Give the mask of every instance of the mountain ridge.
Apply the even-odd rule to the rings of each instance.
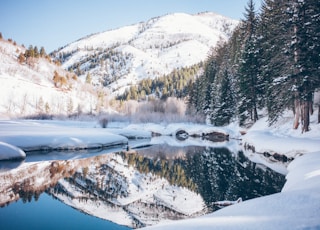
[[[215,46],[218,42],[227,40],[238,23],[238,21],[210,12],[206,12],[193,15],[184,13],[174,13],[152,18],[150,20],[87,36],[67,45],[51,54],[54,58],[59,60],[64,68],[71,70],[77,73],[83,81],[89,72],[92,77],[93,83],[97,85],[103,85],[115,94],[122,93],[130,85],[137,84],[139,80],[147,78],[153,79],[162,75],[168,74],[175,69],[190,66],[205,60],[211,48]]]

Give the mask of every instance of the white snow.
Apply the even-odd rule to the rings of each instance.
[[[64,187],[65,190],[69,192],[72,197],[63,195],[58,193],[54,195],[66,204],[89,214],[100,218],[112,221],[121,225],[125,225],[130,226],[132,221],[129,215],[121,208],[112,208],[109,203],[101,200],[95,200],[87,199],[86,202],[81,201],[81,197],[84,197],[83,191],[77,191],[74,186],[72,186],[64,180],[59,180],[59,184]]]
[[[287,181],[281,193],[271,195],[242,202],[225,208],[208,215],[202,217],[174,222],[167,224],[160,224],[146,229],[196,229],[194,228],[203,229],[320,229],[320,192],[320,152],[316,152],[307,154],[298,158],[291,163],[288,168]]]
[[[4,160],[17,159],[25,158],[26,156],[25,152],[17,147],[9,144],[8,143],[0,142],[0,160]]]
[[[200,14],[193,15],[182,13],[176,13],[154,18],[147,21],[124,27],[88,36],[68,45],[59,51],[58,54],[67,53],[71,54],[63,64],[63,68],[67,68],[84,60],[83,69],[86,73],[80,76],[84,79],[88,71],[96,82],[106,74],[113,76],[117,74],[118,76],[116,81],[107,86],[116,95],[123,92],[129,85],[136,84],[139,80],[147,78],[155,78],[171,72],[175,69],[193,65],[205,60],[211,48],[215,46],[219,40],[227,40],[233,30],[239,22],[223,16],[208,12]],[[115,50],[123,56],[130,55],[130,58],[125,60],[125,65],[120,68],[110,68],[110,65],[114,66],[118,66],[119,60],[108,59],[108,64],[98,64],[98,68],[90,69],[84,69],[91,64],[85,59],[89,56],[102,51],[107,54],[111,50]]]
[[[149,228],[153,229],[192,229],[196,228],[207,229],[217,228],[224,229],[320,229],[320,148],[319,129],[320,125],[316,123],[315,114],[311,119],[311,132],[301,134],[299,130],[292,131],[290,123],[290,114],[285,114],[275,126],[268,127],[266,119],[259,120],[243,137],[243,142],[254,145],[256,153],[245,151],[246,155],[253,161],[262,163],[286,175],[287,180],[281,192],[276,194],[244,201],[199,218],[163,223]],[[196,141],[190,138],[180,142],[170,136],[182,129],[191,134],[198,134],[216,131],[227,133],[236,138],[240,135],[235,131],[231,132],[232,127],[218,128],[206,125],[199,125],[186,123],[164,124],[140,124],[118,125],[122,128],[111,128],[107,129],[95,128],[97,124],[93,122],[39,121],[21,121],[0,121],[0,141],[18,146],[31,147],[30,144],[54,146],[71,146],[96,144],[101,142],[108,143],[123,143],[129,141],[125,137],[118,135],[150,137],[150,132],[156,132],[166,136],[141,141],[148,144],[167,143],[176,146],[188,145],[188,142],[197,145]],[[167,181],[157,178],[153,178],[153,188],[145,185],[152,175],[143,175],[136,172],[124,162],[119,156],[108,164],[127,178],[129,182],[127,188],[130,193],[129,197],[122,197],[111,202],[124,205],[139,200],[149,203],[151,199],[187,215],[199,211],[203,208],[201,198],[194,194],[189,194],[189,191],[169,185]],[[271,162],[261,156],[260,151],[273,153],[284,154],[295,159],[286,167],[276,162]],[[83,208],[89,213],[97,211],[99,217],[108,209],[100,202]],[[77,201],[66,200],[65,202],[76,207],[80,208],[81,204],[74,203]],[[183,197],[186,197],[189,205],[185,206]],[[221,143],[221,145],[229,146],[229,143]],[[238,148],[231,144],[230,148]],[[8,157],[3,152],[1,156]],[[180,193],[176,198],[174,193]],[[114,213],[114,219],[118,214]]]
[[[261,119],[251,128],[243,138],[243,142],[254,146],[256,153],[244,150],[245,154],[254,162],[261,163],[281,173],[286,174],[286,182],[281,192],[276,194],[245,201],[222,209],[213,213],[198,218],[165,223],[146,228],[149,229],[200,229],[320,229],[320,137],[320,124],[317,123],[315,114],[311,118],[311,131],[302,134],[300,130],[293,130],[291,125],[292,115],[288,112],[274,125],[269,127],[266,119]],[[258,152],[265,152],[283,154],[294,159],[288,166],[275,162],[269,161],[261,156]]]
[[[0,141],[16,146],[27,151],[35,150],[58,149],[64,149],[69,150],[75,149],[98,148],[109,147],[107,146],[123,145],[127,143],[128,139],[122,135],[113,134],[102,128],[81,128],[61,125],[63,122],[58,125],[54,125],[33,121],[0,121]],[[1,157],[9,157],[11,156],[1,151]]]
[[[233,134],[233,131],[227,128],[221,127],[216,127],[209,125],[200,124],[186,123],[181,123],[161,124],[149,123],[145,123],[143,124],[132,124],[128,126],[128,128],[138,130],[144,130],[160,134],[165,136],[176,135],[177,131],[183,130],[185,131],[190,135],[199,135],[206,134],[214,132],[218,132],[224,134]]]
[[[157,191],[154,195],[154,197],[157,201],[157,202],[169,207],[174,210],[180,213],[182,213],[186,215],[191,215],[197,212],[198,212],[202,211],[205,206],[202,197],[198,194],[196,194],[185,188],[178,187],[174,186],[166,186],[165,188]]]
[[[17,116],[20,117],[42,113],[47,113],[61,115],[71,114],[80,110],[84,113],[92,111],[92,107],[97,104],[97,97],[96,92],[90,91],[90,88],[78,81],[73,79],[69,79],[68,84],[61,88],[55,87],[53,81],[54,72],[57,71],[62,77],[73,76],[59,66],[43,58],[38,58],[32,61],[32,64],[18,63],[18,55],[25,52],[25,48],[2,39],[0,42],[0,119]]]
[[[126,161],[120,156],[116,154],[108,154],[103,161],[114,172],[112,178],[116,185],[120,185],[124,192],[128,192],[127,196],[121,196],[105,199],[90,199],[90,195],[83,190],[86,186],[85,182],[78,178],[77,183],[81,185],[80,187],[69,184],[67,180],[60,180],[59,185],[63,187],[67,194],[59,193],[53,193],[53,195],[67,204],[86,213],[108,220],[112,221],[121,225],[133,226],[132,216],[148,226],[163,221],[169,221],[166,217],[160,218],[147,218],[151,215],[155,215],[151,208],[146,207],[149,205],[159,204],[164,206],[169,210],[177,212],[186,215],[191,216],[202,211],[205,206],[202,197],[198,194],[187,189],[170,185],[168,181],[150,173],[146,174],[138,172],[135,168],[128,165]],[[95,168],[100,166],[92,164],[86,178],[88,180],[96,181],[106,177],[103,173],[99,173]],[[109,184],[107,188],[112,189],[114,186]],[[110,203],[116,204],[112,209]],[[83,202],[82,198],[86,199]]]
[[[294,157],[301,154],[318,151],[320,150],[320,125],[316,121],[316,113],[311,118],[310,131],[302,134],[300,129],[294,130],[291,123],[292,117],[291,112],[287,111],[283,116],[278,122],[278,123],[270,127],[268,125],[267,118],[263,118],[259,120],[254,124],[243,138],[243,142],[251,145],[255,147],[255,151],[261,153],[265,152],[283,154],[289,157]]]
[[[133,141],[131,147],[137,147],[149,144],[168,144],[172,146],[213,146],[211,147],[227,146],[231,149],[237,149],[236,142],[212,142],[190,137],[183,142],[171,137],[176,135],[179,130],[185,130],[190,135],[196,135],[200,136],[204,133],[218,132],[226,134],[233,132],[227,128],[220,128],[206,125],[182,123],[177,123],[166,125],[161,125],[152,123],[142,124],[130,124],[125,127],[117,128],[113,128],[101,129],[96,122],[64,121],[55,121],[45,120],[41,121],[29,120],[2,120],[0,123],[0,141],[4,142],[11,145],[16,146],[26,151],[39,150],[58,150],[60,149],[71,150],[91,148],[99,148],[117,145],[123,145],[127,143],[128,139],[137,139],[137,141]],[[162,134],[163,136],[151,138],[151,132]],[[2,152],[1,155],[6,158],[10,156]]]

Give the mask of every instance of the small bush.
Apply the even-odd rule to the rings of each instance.
[[[107,128],[108,123],[108,119],[105,117],[104,117],[99,120],[99,124],[100,124],[102,128]]]

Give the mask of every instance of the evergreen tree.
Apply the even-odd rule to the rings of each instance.
[[[35,57],[34,50],[33,46],[31,44],[27,50],[26,50],[25,54],[27,59],[30,58],[34,58]]]
[[[319,45],[320,35],[319,31],[320,11],[320,5],[319,1],[312,0],[306,1],[292,0],[291,5],[291,16],[294,32],[294,36],[292,42],[292,51],[294,58],[294,71],[292,76],[294,84],[293,86],[295,113],[294,129],[299,127],[299,119],[301,119],[302,125],[302,132],[309,132],[310,114],[312,112],[313,100],[313,95],[316,88],[319,87],[319,68],[320,64],[319,57]]]
[[[228,71],[226,67],[223,71],[223,75],[221,78],[221,83],[219,84],[215,83],[218,87],[216,89],[217,94],[217,98],[214,100],[215,102],[214,106],[212,110],[213,111],[211,120],[213,124],[217,126],[221,126],[229,124],[232,118],[235,114],[234,107],[235,107],[234,92],[232,91],[231,78],[230,73],[229,75]]]
[[[36,45],[33,50],[34,56],[35,58],[39,58],[39,53],[38,48]]]
[[[245,38],[239,70],[239,95],[240,99],[239,104],[240,125],[243,125],[248,118],[253,122],[256,122],[258,119],[258,97],[260,93],[260,87],[261,87],[258,76],[259,64],[259,53],[257,47],[257,38],[256,34],[257,20],[253,0],[250,0],[246,9],[245,20],[243,23],[244,37]]]
[[[40,57],[45,57],[47,55],[45,50],[44,47],[41,47],[40,50]]]
[[[268,111],[268,119],[270,124],[274,123],[286,108],[290,107],[292,100],[292,95],[290,91],[291,85],[290,77],[293,69],[291,68],[293,61],[289,54],[290,46],[290,40],[292,36],[290,23],[288,18],[286,0],[280,0],[276,1],[272,0],[266,0],[262,7],[261,14],[261,19],[258,30],[261,55],[260,64],[261,68],[260,69],[263,83],[263,87],[265,94],[265,105]]]

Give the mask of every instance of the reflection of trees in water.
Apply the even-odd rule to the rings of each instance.
[[[213,202],[221,200],[235,200],[242,196],[243,200],[266,195],[280,191],[285,181],[284,176],[278,174],[267,168],[249,161],[242,153],[235,154],[224,148],[184,147],[185,148],[157,146],[152,148],[136,151],[115,153],[136,170],[145,174],[151,173],[156,176],[148,179],[148,183],[152,186],[153,179],[158,177],[165,178],[170,184],[188,188],[192,191],[200,193],[209,208]],[[0,189],[0,205],[4,206],[20,198],[25,202],[29,202],[33,199],[37,200],[42,192],[53,188],[54,193],[63,193],[71,196],[57,181],[63,178],[68,183],[78,189],[83,195],[75,198],[85,201],[89,199],[96,200],[103,200],[112,204],[110,200],[129,196],[127,177],[107,163],[112,161],[112,153],[103,156],[71,161],[56,161],[31,165],[18,170],[13,173],[9,172],[0,174],[0,181],[2,185]],[[165,210],[163,215],[168,215]],[[44,181],[39,184],[39,180]]]
[[[128,164],[132,166],[141,173],[147,174],[151,173],[162,178],[165,178],[171,185],[175,185],[188,188],[193,191],[197,190],[196,189],[196,185],[191,178],[187,176],[186,171],[186,167],[187,163],[185,159],[181,158],[182,157],[167,158],[168,152],[160,151],[152,157],[147,157],[136,152],[129,152],[131,153],[122,152],[118,153],[128,162]]]
[[[60,178],[71,177],[75,173],[78,167],[84,167],[90,163],[92,159],[82,159],[74,161],[61,161],[43,162],[31,164],[26,164],[22,167],[15,170],[0,173],[0,208],[10,204],[12,202],[20,199],[24,202],[31,202],[33,198],[36,202],[39,199],[40,195],[44,192],[49,188],[55,186]]]
[[[170,151],[162,147],[162,148],[139,150],[139,153],[135,152],[127,153],[120,153],[128,162],[128,164],[134,166],[140,173],[152,173],[158,176],[165,178],[172,184],[185,187],[196,192],[200,193],[208,206],[212,206],[212,202],[223,200],[236,200],[240,197],[245,200],[270,194],[275,193],[280,191],[285,181],[285,177],[263,166],[257,164],[250,161],[240,151],[238,154],[232,153],[226,148],[216,148],[192,147],[178,148],[170,147]],[[181,154],[182,149],[185,154]],[[180,153],[178,153],[177,149],[179,149]]]
[[[263,166],[257,164],[250,161],[240,152],[235,156],[227,148],[208,148],[201,154],[187,154],[188,161],[187,173],[198,186],[199,192],[203,197],[209,207],[212,202],[222,200],[237,200],[240,196],[244,200],[262,196],[278,192],[281,190],[285,181],[285,177]]]

